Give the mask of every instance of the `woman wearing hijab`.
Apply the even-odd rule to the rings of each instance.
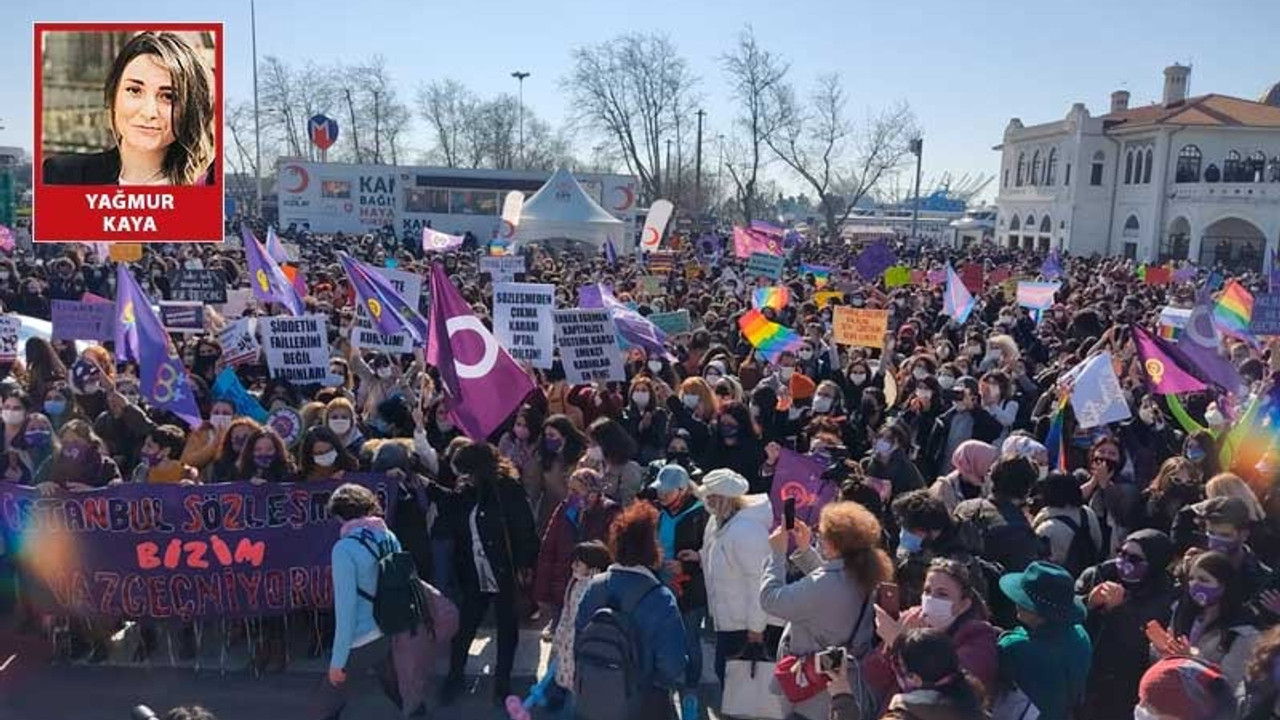
[[[943,501],[949,512],[953,512],[961,501],[980,497],[987,482],[987,474],[999,455],[998,449],[990,444],[975,440],[968,440],[961,443],[953,453],[952,461],[953,469],[951,473],[937,479],[930,489],[931,494]]]
[[[1145,633],[1146,624],[1153,620],[1162,623],[1167,619],[1174,594],[1171,577],[1167,569],[1173,554],[1173,543],[1167,534],[1154,530],[1140,530],[1126,537],[1117,556],[1085,570],[1076,582],[1076,593],[1085,603],[1088,615],[1085,624],[1093,644],[1093,659],[1085,697],[1083,717],[1104,719],[1128,717],[1137,700],[1139,682],[1150,661],[1148,640]]]

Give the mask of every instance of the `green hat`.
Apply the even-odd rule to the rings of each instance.
[[[1052,563],[1036,561],[1030,564],[1024,572],[1007,574],[999,579],[1000,588],[1017,606],[1031,611],[1053,623],[1062,624],[1077,624],[1083,622],[1087,615],[1084,603],[1074,594],[1074,579],[1065,569]]]

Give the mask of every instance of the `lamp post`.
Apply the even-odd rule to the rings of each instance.
[[[697,130],[695,164],[695,207],[699,213],[703,212],[702,157],[703,133],[703,123],[706,113],[704,109],[700,109],[696,112],[697,120]]]
[[[253,60],[254,121],[255,137],[255,174],[254,181],[256,192],[257,211],[260,216],[263,212],[262,182],[261,177],[261,142],[260,129],[258,73],[256,44],[256,9],[254,0],[250,0],[251,12],[251,41]]]
[[[920,136],[910,141],[909,148],[910,152],[914,154],[917,160],[916,165],[915,186],[910,237],[914,240],[916,237],[920,199],[920,190],[922,159],[922,152],[923,140]]]
[[[518,99],[519,105],[518,109],[519,117],[519,152],[521,164],[524,165],[524,155],[523,98],[523,81],[530,76],[531,72],[521,71],[518,70],[511,73],[511,77],[517,79],[519,87],[519,94]]]

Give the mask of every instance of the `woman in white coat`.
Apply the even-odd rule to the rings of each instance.
[[[727,660],[740,656],[751,646],[759,646],[770,659],[774,655],[782,630],[782,621],[769,618],[760,605],[759,590],[763,576],[764,563],[771,553],[768,538],[773,519],[771,504],[768,495],[748,495],[748,480],[730,469],[716,469],[705,476],[698,492],[712,518],[706,526],[701,556],[710,613],[716,629],[715,671],[723,685]]]

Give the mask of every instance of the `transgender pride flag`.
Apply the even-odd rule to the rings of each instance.
[[[954,319],[959,324],[964,324],[974,307],[975,302],[973,297],[949,263],[946,268],[947,276],[947,284],[944,296],[944,313]]]
[[[1053,305],[1056,293],[1060,287],[1060,283],[1052,282],[1039,282],[1019,281],[1017,287],[1016,299],[1018,305],[1033,310],[1038,324],[1044,311],[1049,309]]]

